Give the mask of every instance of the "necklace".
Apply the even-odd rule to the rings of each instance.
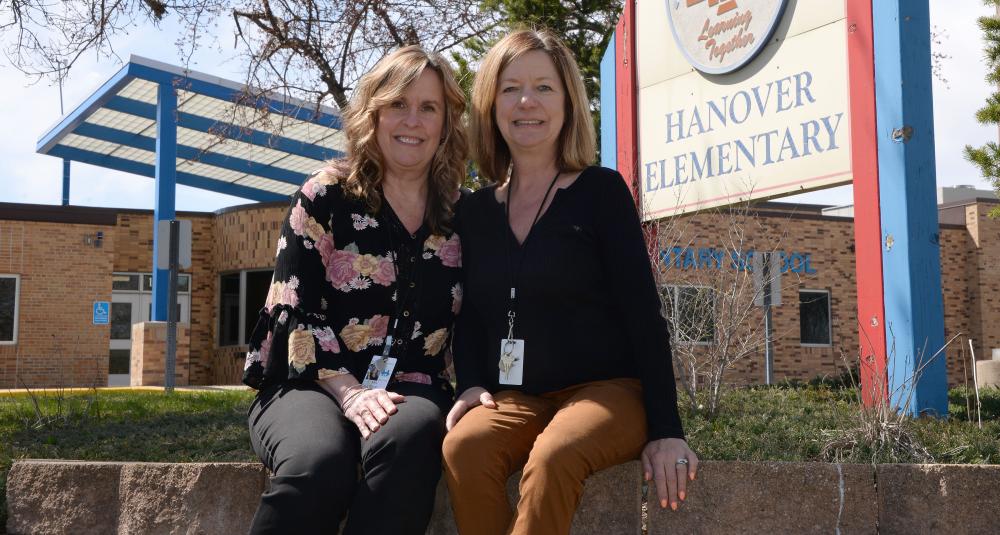
[[[510,282],[510,300],[507,318],[509,327],[507,336],[503,343],[499,363],[500,371],[508,375],[515,365],[517,358],[512,349],[517,345],[514,339],[514,328],[516,316],[516,291],[522,266],[527,252],[527,247],[536,225],[541,215],[546,202],[561,172],[557,170],[550,182],[521,246],[521,252],[516,271],[514,270],[510,246],[510,238],[504,239]],[[505,217],[507,225],[514,239],[513,230],[510,219],[510,212],[513,184],[513,175],[506,191]]]

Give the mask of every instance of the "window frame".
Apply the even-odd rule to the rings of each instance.
[[[797,297],[798,297],[800,321],[800,347],[829,348],[833,346],[832,325],[832,292],[828,289],[821,289],[799,288]],[[810,343],[802,342],[802,333],[801,326],[802,316],[801,306],[803,302],[802,293],[824,293],[827,297],[827,311],[828,343]]]
[[[244,328],[246,321],[246,315],[247,273],[262,272],[273,272],[274,268],[252,268],[248,269],[229,270],[217,272],[217,284],[215,314],[216,318],[215,324],[216,330],[216,335],[214,341],[217,349],[239,347],[247,345],[247,335]],[[222,302],[222,290],[221,277],[239,274],[239,293],[238,302],[239,312],[237,316],[237,320],[240,327],[238,331],[237,343],[233,344],[221,344],[220,339],[222,324],[222,316],[220,313],[220,309]]]
[[[672,296],[671,307],[675,307],[678,300],[681,288],[690,288],[700,290],[707,290],[711,292],[713,297],[712,318],[713,329],[712,332],[712,339],[704,341],[700,340],[688,340],[680,338],[679,333],[675,333],[670,318],[665,318],[671,331],[670,336],[672,344],[679,344],[701,346],[711,346],[716,344],[717,331],[716,326],[717,322],[716,311],[716,292],[715,288],[705,285],[679,284],[660,284],[661,296],[664,289],[669,289]]]
[[[8,341],[6,340],[0,340],[0,346],[12,345],[16,345],[18,341],[19,309],[20,305],[20,285],[21,275],[15,274],[0,273],[0,278],[10,278],[14,279],[14,307],[13,320],[12,339]]]
[[[11,346],[17,344],[17,327],[20,322],[21,302],[21,275],[14,273],[0,273],[0,278],[5,279],[14,279],[14,329],[11,333],[11,340],[0,340],[0,346]]]
[[[112,289],[113,293],[142,294],[152,294],[152,290],[144,290],[144,278],[153,276],[151,272],[119,271],[114,271],[111,276],[120,275],[128,275],[126,276],[137,275],[139,278],[137,290]],[[184,272],[178,272],[178,294],[191,294],[193,286],[193,274]],[[185,277],[188,277],[188,290],[180,290],[180,280]]]

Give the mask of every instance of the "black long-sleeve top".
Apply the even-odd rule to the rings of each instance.
[[[630,192],[619,173],[602,167],[589,167],[568,187],[556,190],[551,204],[532,229],[524,248],[518,243],[508,225],[503,204],[497,201],[494,186],[483,188],[466,199],[456,219],[462,243],[466,285],[463,308],[456,325],[454,351],[459,393],[475,385],[491,391],[513,389],[532,394],[551,392],[584,382],[634,376],[641,380],[650,440],[684,436],[676,404],[676,391],[667,326],[661,314],[659,300],[638,215]],[[526,340],[522,386],[499,385],[500,340],[507,337],[512,265],[515,271],[519,263],[514,338]]]

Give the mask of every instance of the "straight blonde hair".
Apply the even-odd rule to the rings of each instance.
[[[355,198],[363,200],[370,211],[377,214],[381,208],[380,186],[385,173],[385,160],[377,142],[378,111],[401,96],[409,85],[419,78],[424,69],[432,69],[440,76],[444,90],[445,119],[440,143],[432,159],[428,180],[428,199],[425,221],[434,234],[450,232],[454,204],[467,170],[468,140],[462,118],[466,106],[465,95],[456,81],[452,68],[444,58],[417,45],[411,45],[396,50],[381,60],[374,69],[362,77],[342,115],[342,124],[346,137],[346,157],[333,167],[343,171],[344,191]]]
[[[593,163],[596,157],[596,139],[585,87],[577,64],[570,50],[555,34],[548,30],[522,29],[509,34],[493,46],[486,55],[475,78],[472,94],[472,105],[470,125],[473,157],[482,175],[490,182],[503,184],[507,179],[512,161],[511,152],[496,123],[495,114],[495,102],[500,75],[505,68],[525,53],[536,50],[544,51],[551,59],[566,90],[565,119],[559,137],[556,151],[557,167],[562,171],[578,171]]]

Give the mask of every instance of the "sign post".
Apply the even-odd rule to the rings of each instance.
[[[179,309],[177,301],[177,280],[180,267],[191,268],[191,231],[192,225],[190,220],[179,221],[175,220],[159,221],[160,229],[160,236],[167,239],[158,243],[166,245],[166,251],[159,251],[157,269],[166,269],[168,274],[168,290],[167,333],[164,370],[164,387],[167,392],[172,392],[175,385],[176,353],[176,330],[179,319]]]
[[[876,118],[884,300],[888,347],[892,348],[887,357],[888,393],[893,406],[906,410],[913,416],[925,414],[946,416],[948,408],[939,240],[939,227],[935,188],[936,184],[930,43],[929,0],[873,0]]]
[[[781,282],[782,264],[780,255],[772,252],[758,252],[753,257],[753,277],[755,294],[754,305],[764,308],[765,362],[765,384],[769,385],[773,384],[773,365],[774,361],[772,331],[772,306],[780,306],[782,302],[781,295]]]

